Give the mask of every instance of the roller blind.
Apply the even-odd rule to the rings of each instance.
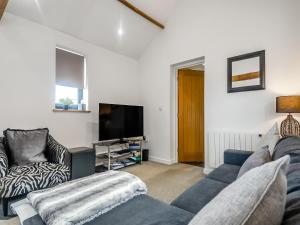
[[[73,53],[57,48],[56,49],[56,84],[58,85],[77,88],[82,89],[84,88],[84,56],[83,56]]]

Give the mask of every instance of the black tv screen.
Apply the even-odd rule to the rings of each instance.
[[[99,103],[99,141],[118,139],[128,138],[133,137],[140,137],[144,136],[143,127],[143,106],[118,105],[114,104],[109,104]]]

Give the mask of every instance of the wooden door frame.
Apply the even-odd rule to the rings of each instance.
[[[171,116],[171,122],[170,120],[171,128],[170,126],[171,134],[171,153],[172,163],[178,163],[178,70],[182,69],[186,69],[194,66],[201,65],[205,65],[205,56],[189,60],[171,65],[171,110],[170,108]],[[204,148],[205,161],[206,163],[206,151]],[[205,116],[205,106],[204,108],[204,118]],[[204,139],[206,143],[205,135],[204,133]],[[206,126],[204,123],[204,131]],[[205,98],[204,100],[204,105],[205,103]],[[204,82],[205,84],[205,79]],[[205,119],[204,122],[205,124]],[[206,147],[205,143],[204,144]]]

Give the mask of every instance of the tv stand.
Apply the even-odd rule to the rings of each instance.
[[[143,144],[145,138],[131,138],[127,139],[123,139],[108,141],[104,141],[93,143],[93,148],[96,153],[96,170],[99,171],[111,170],[115,170],[134,165],[138,164],[142,164]],[[96,150],[97,146],[107,147],[107,151],[99,153],[98,154]],[[113,150],[112,146],[116,146],[114,145],[118,145],[122,146],[121,149]]]

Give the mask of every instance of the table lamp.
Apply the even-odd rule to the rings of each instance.
[[[281,123],[281,127],[280,131],[282,137],[293,136],[300,136],[300,123],[290,114],[293,113],[300,113],[300,96],[281,96],[276,98],[276,112],[279,113],[288,113],[288,115],[286,119]]]

